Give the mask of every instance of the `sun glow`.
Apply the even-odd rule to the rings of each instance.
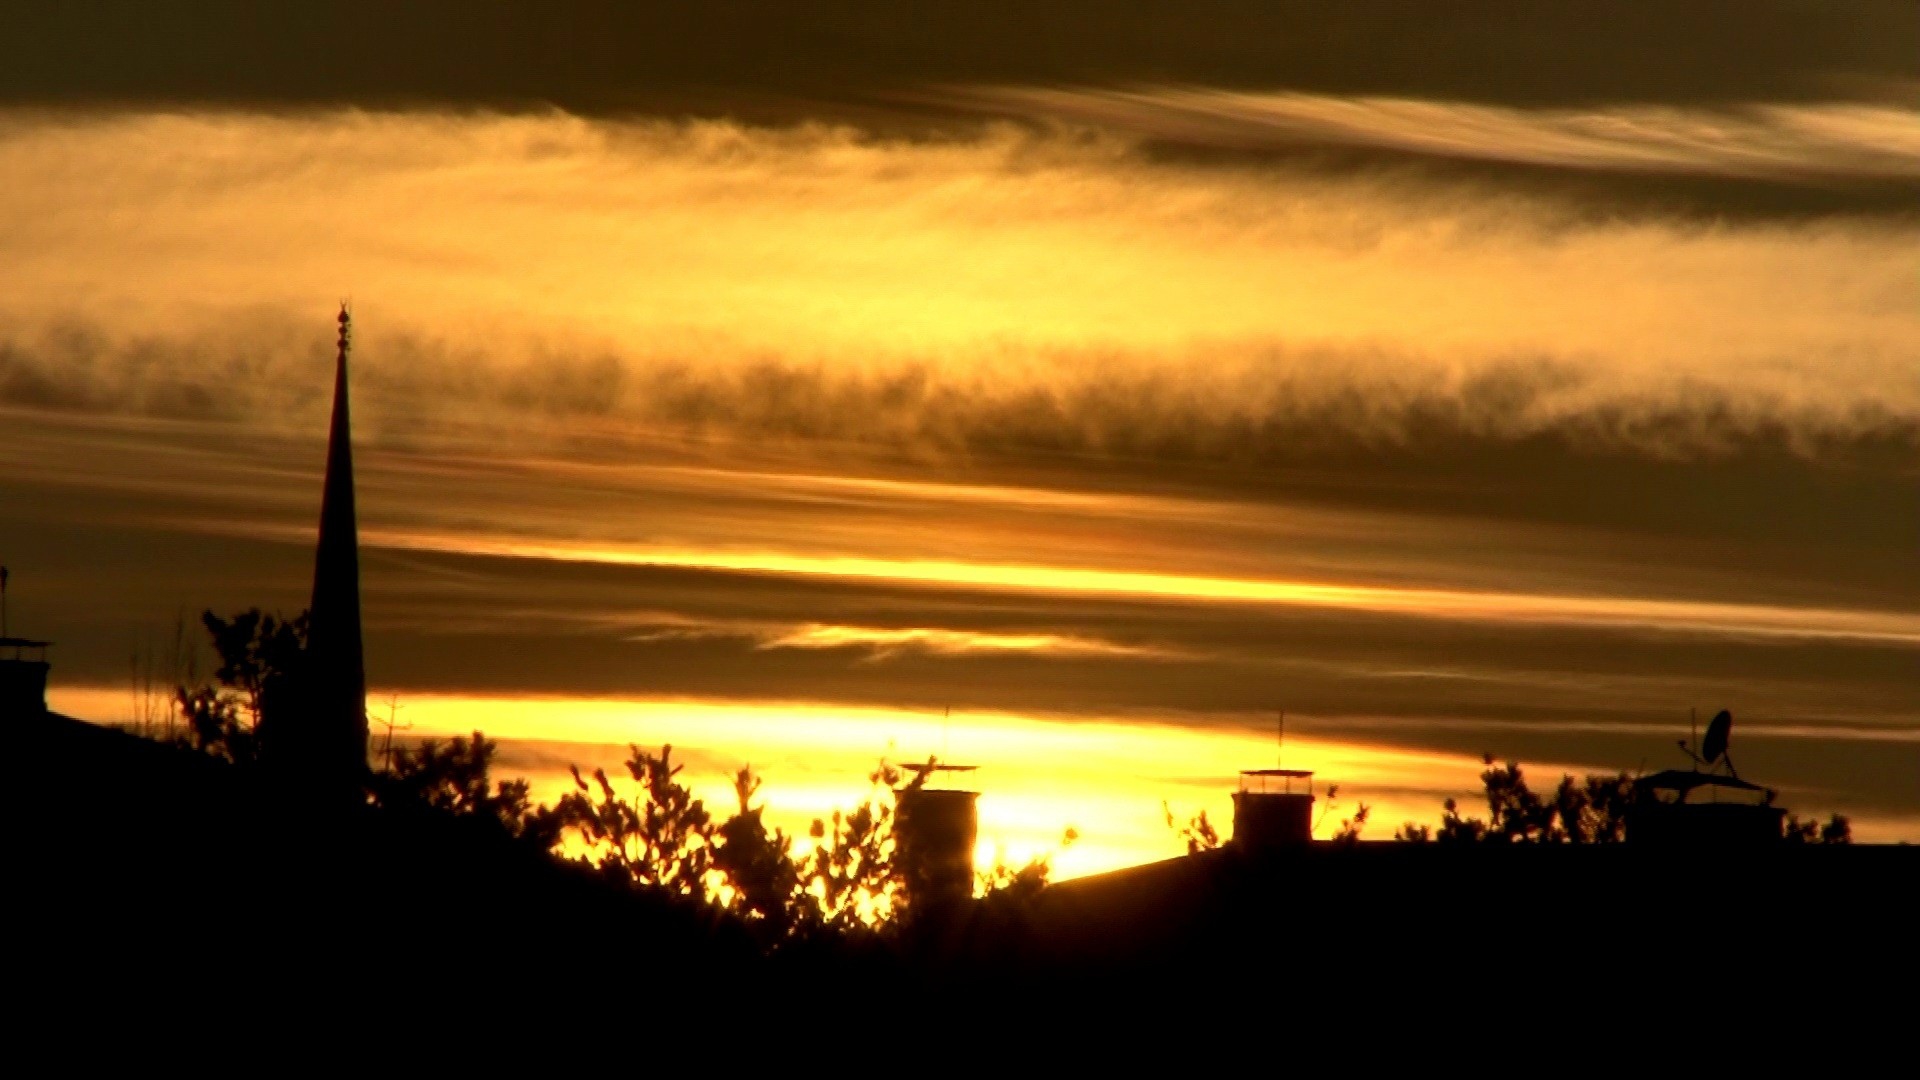
[[[404,696],[404,712],[415,734],[462,734],[477,729],[509,742],[539,742],[544,767],[527,770],[539,798],[556,798],[570,783],[557,742],[595,745],[610,776],[623,775],[606,748],[671,744],[688,763],[686,775],[695,790],[716,812],[732,810],[731,773],[746,764],[765,777],[760,794],[770,824],[802,837],[811,821],[875,794],[869,777],[882,757],[897,763],[928,759],[978,765],[980,837],[976,851],[979,868],[1050,855],[1056,877],[1072,877],[1173,856],[1184,850],[1165,821],[1166,807],[1183,819],[1204,809],[1225,835],[1231,823],[1230,797],[1239,769],[1270,766],[1276,753],[1272,737],[1243,730],[1198,730],[1167,723],[1042,718],[1001,713],[942,713],[829,705],[587,699]],[[1479,764],[1461,757],[1295,738],[1285,747],[1289,766],[1314,769],[1341,791],[1321,824],[1328,832],[1363,800],[1372,806],[1378,835],[1386,837],[1401,820],[1432,818],[1446,793],[1471,789]],[[1078,838],[1063,845],[1069,827]]]
[[[978,869],[1048,856],[1057,880],[1180,855],[1185,850],[1165,819],[1168,811],[1184,820],[1204,810],[1225,839],[1231,829],[1231,796],[1239,769],[1272,766],[1277,750],[1272,736],[1245,729],[1199,729],[1133,718],[1067,719],[984,712],[933,712],[820,704],[403,694],[395,698],[405,737],[464,736],[478,730],[501,745],[496,778],[525,776],[537,801],[551,803],[573,787],[569,766],[623,780],[627,746],[672,746],[686,781],[717,815],[733,812],[732,775],[744,764],[765,779],[754,804],[766,806],[768,824],[803,839],[811,822],[883,794],[869,779],[879,762],[942,761],[978,765],[979,811]],[[1465,757],[1290,736],[1285,747],[1286,764],[1318,773],[1322,834],[1328,834],[1363,802],[1372,807],[1371,837],[1386,838],[1401,821],[1435,818],[1441,799],[1472,790],[1480,763]],[[125,715],[126,690],[69,688],[55,695],[56,709],[103,719]],[[389,693],[372,692],[375,756],[380,752]],[[1329,803],[1326,785],[1339,785],[1339,795]]]

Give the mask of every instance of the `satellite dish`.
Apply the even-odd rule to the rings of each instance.
[[[1717,713],[1710,723],[1702,744],[1702,759],[1709,764],[1724,757],[1728,748],[1732,718],[1730,711],[1724,709]]]

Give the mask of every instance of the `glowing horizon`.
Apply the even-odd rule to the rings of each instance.
[[[968,21],[900,56],[812,36],[832,62],[749,63],[690,73],[675,41],[608,39],[647,62],[588,69],[487,39],[524,63],[447,74],[409,63],[323,70],[292,79],[135,48],[110,87],[76,61],[34,69],[60,92],[0,91],[0,553],[14,570],[14,624],[62,642],[55,679],[101,688],[161,654],[186,613],[305,606],[336,300],[355,303],[354,418],[368,676],[403,696],[442,695],[495,726],[526,700],[554,731],[670,727],[746,761],[782,701],[794,726],[833,729],[790,745],[795,785],[810,754],[834,777],[800,802],[844,790],[893,714],[952,706],[993,752],[1078,725],[1131,750],[1130,776],[1161,775],[1133,728],[1217,778],[1267,706],[1303,717],[1302,737],[1470,764],[1483,749],[1536,764],[1628,765],[1664,753],[1685,710],[1734,710],[1757,777],[1890,836],[1918,840],[1920,529],[1920,125],[1903,14],[1842,3],[1833,18],[1873,34],[1805,34],[1798,15],[1753,11],[1741,42],[1778,41],[1701,61],[1692,16],[1649,10],[1666,37],[1561,15],[1350,21],[1344,7],[1242,5],[1263,33],[1208,39],[1206,18],[1171,36],[1123,3],[1107,36],[1049,9],[1062,51]],[[1066,824],[1048,793],[1009,760],[996,798],[1026,798],[1020,844]],[[1158,808],[1145,780],[1110,781],[1122,819]],[[1461,63],[1407,65],[1407,46],[1440,36]],[[1139,823],[1108,850],[1153,851],[1166,837]],[[760,11],[713,40],[765,30]],[[247,48],[265,58],[306,31]],[[1097,776],[1062,788],[1097,801]]]
[[[878,763],[937,760],[981,766],[969,779],[981,790],[977,869],[1047,856],[1059,880],[1177,856],[1185,850],[1163,818],[1168,809],[1182,822],[1203,810],[1225,840],[1231,834],[1233,792],[1239,771],[1282,764],[1316,773],[1316,835],[1325,838],[1364,803],[1371,811],[1363,839],[1386,840],[1404,823],[1436,824],[1445,798],[1460,799],[1464,814],[1481,817],[1478,756],[1394,749],[1388,745],[1289,734],[1282,751],[1270,733],[1241,729],[1206,730],[1183,726],[1174,718],[1043,717],[969,711],[943,715],[933,711],[807,703],[521,697],[491,698],[431,693],[398,694],[399,739],[463,738],[478,730],[503,747],[494,779],[528,778],[535,801],[550,803],[572,788],[568,767],[604,768],[619,790],[633,791],[620,764],[630,743],[648,750],[671,744],[697,797],[722,818],[733,812],[732,772],[746,765],[765,781],[755,804],[767,807],[766,820],[802,843],[811,820],[851,808],[877,792],[865,779]],[[96,719],[124,717],[127,689],[59,687],[51,693],[54,708]],[[1911,835],[1920,817],[1854,816],[1855,834],[1861,841],[1888,841]],[[1598,763],[1520,760],[1536,788],[1557,783],[1560,774],[1620,771]],[[369,694],[376,760],[382,747],[389,692],[377,688]],[[1820,739],[1825,731],[1775,726],[1746,731],[1747,738]],[[1060,843],[1068,827],[1079,835],[1070,846]],[[1902,739],[1897,731],[1871,737]]]

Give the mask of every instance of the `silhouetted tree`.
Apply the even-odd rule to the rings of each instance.
[[[250,763],[257,758],[260,727],[286,710],[303,665],[308,619],[305,611],[289,620],[253,608],[227,620],[206,610],[201,616],[220,661],[213,674],[218,684],[180,685],[175,696],[191,742],[202,751],[234,763]]]
[[[1370,807],[1364,803],[1360,803],[1352,817],[1343,820],[1331,839],[1333,843],[1345,846],[1357,844],[1370,816]]]
[[[1633,796],[1632,779],[1625,774],[1593,774],[1580,780],[1564,775],[1550,798],[1532,791],[1519,764],[1512,762],[1499,766],[1491,754],[1484,756],[1481,777],[1490,819],[1464,818],[1455,799],[1446,799],[1437,832],[1409,823],[1396,834],[1396,839],[1417,842],[1432,840],[1445,843],[1614,843],[1624,839],[1626,814]]]
[[[1572,776],[1563,777],[1555,802],[1562,829],[1569,841],[1576,843],[1615,843],[1624,841],[1627,815],[1634,797],[1634,779],[1624,772],[1613,774],[1589,774],[1576,790]]]
[[[1634,779],[1626,773],[1588,775],[1579,781],[1570,775],[1563,776],[1550,799],[1532,792],[1518,763],[1496,765],[1493,755],[1484,756],[1481,777],[1490,820],[1463,817],[1455,799],[1446,799],[1438,830],[1407,822],[1394,837],[1404,842],[1483,843],[1557,843],[1598,844],[1619,843],[1625,840],[1626,821],[1635,796]],[[1803,843],[1849,843],[1852,831],[1846,817],[1835,814],[1825,825],[1788,816],[1785,840]]]
[[[199,687],[198,656],[184,611],[177,615],[164,653],[143,637],[135,646],[130,657],[130,723],[135,732],[162,742],[177,742],[178,726],[184,717],[178,698],[179,687]],[[185,738],[191,742],[192,734],[188,731]]]
[[[1482,761],[1488,767],[1480,774],[1490,815],[1484,837],[1493,842],[1552,842],[1566,838],[1557,828],[1555,807],[1530,790],[1519,765],[1511,761],[1504,766],[1496,765],[1493,756],[1489,754]]]
[[[290,620],[250,609],[227,621],[208,610],[201,615],[221,662],[214,675],[223,684],[245,694],[247,707],[256,725],[290,689],[289,684],[302,667],[309,617],[304,611]]]
[[[721,822],[683,782],[670,745],[655,754],[631,745],[626,767],[636,790],[626,796],[601,769],[586,777],[572,768],[574,788],[550,808],[534,804],[526,780],[492,780],[497,745],[475,731],[468,739],[422,740],[410,746],[389,742],[389,766],[366,779],[372,806],[386,813],[424,812],[475,823],[550,852],[572,834],[586,851],[579,859],[628,887],[674,898],[736,917],[771,951],[795,941],[882,939],[900,922],[907,899],[895,872],[894,813],[899,795],[925,782],[932,770],[906,770],[883,761],[868,778],[874,789],[861,804],[812,822],[810,850],[796,851],[795,838],[764,823],[764,807],[754,804],[763,781],[745,767],[734,776],[735,812]],[[202,620],[221,660],[211,684],[179,687],[176,696],[194,745],[208,754],[241,764],[256,759],[259,727],[284,711],[303,671],[307,618],[283,619],[253,609],[227,620],[206,612]],[[1020,915],[1051,879],[1051,857],[1041,856],[1016,869],[1001,862],[979,875],[978,892],[994,913]],[[1195,843],[1219,844],[1203,813],[1196,818]],[[1077,838],[1069,828],[1062,846]]]
[[[1823,825],[1815,820],[1802,820],[1790,813],[1786,820],[1784,836],[1786,842],[1804,844],[1850,844],[1852,840],[1850,818],[1836,813]]]
[[[1443,802],[1443,812],[1439,826],[1432,836],[1435,841],[1441,843],[1480,843],[1487,837],[1487,823],[1477,819],[1462,817],[1457,801],[1450,797]]]
[[[679,780],[668,746],[655,756],[634,746],[627,767],[639,790],[625,798],[602,770],[594,772],[591,783],[574,770],[576,788],[554,808],[562,828],[575,833],[589,851],[583,858],[611,877],[639,890],[656,889],[736,915],[767,949],[776,951],[796,942],[885,938],[899,925],[909,900],[896,873],[893,805],[901,793],[925,782],[930,771],[908,771],[883,761],[868,778],[874,789],[861,804],[811,823],[811,849],[796,852],[795,838],[765,824],[763,807],[754,803],[762,781],[746,767],[734,775],[735,814],[718,822]],[[1050,858],[1040,857],[1017,869],[1000,863],[979,876],[982,899],[1004,914],[1027,904],[1050,879]],[[1078,837],[1068,829],[1063,845]]]
[[[894,805],[900,791],[922,785],[931,770],[908,777],[905,771],[883,759],[869,777],[870,795],[851,811],[834,811],[828,819],[814,819],[809,831],[815,846],[802,860],[801,874],[821,926],[841,932],[858,932],[862,927],[886,925],[899,915],[900,895],[895,869],[893,827]]]
[[[1024,916],[1052,879],[1052,858],[1049,853],[1034,857],[1017,868],[1001,860],[979,875],[980,899],[989,916],[1002,920]],[[1079,834],[1075,828],[1069,827],[1064,830],[1060,844],[1063,850],[1077,841]]]
[[[1343,846],[1356,845],[1370,816],[1370,807],[1364,803],[1360,803],[1355,813],[1349,818],[1342,820],[1331,840]],[[1330,784],[1320,805],[1320,810],[1309,830],[1315,833],[1338,802],[1339,786]]]
[[[1222,842],[1218,832],[1209,820],[1205,810],[1201,810],[1183,823],[1178,821],[1169,804],[1163,800],[1163,811],[1167,825],[1185,844],[1189,855],[1218,849]]]
[[[488,774],[498,747],[475,731],[468,740],[452,739],[444,743],[428,738],[412,748],[402,745],[393,749],[390,769],[369,779],[376,805],[388,808],[420,808],[452,816],[487,822],[505,834],[547,851],[557,845],[566,823],[557,810],[532,804],[529,784],[523,779],[493,782]]]
[[[792,852],[792,839],[780,829],[768,830],[763,819],[764,808],[751,803],[762,782],[745,766],[735,775],[734,786],[739,811],[713,831],[712,867],[725,878],[732,894],[730,906],[760,928],[762,939],[775,943],[818,921],[809,919],[801,872]]]
[[[555,807],[564,828],[576,832],[595,854],[597,867],[611,877],[638,885],[658,887],[670,894],[700,900],[707,898],[716,826],[701,800],[677,779],[682,767],[672,763],[669,744],[657,756],[632,745],[626,767],[640,790],[635,799],[624,799],[615,789],[603,770],[595,769],[591,787],[576,767],[570,771],[577,789],[563,797]]]

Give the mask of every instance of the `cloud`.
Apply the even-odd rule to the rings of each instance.
[[[987,633],[927,627],[885,628],[808,624],[761,642],[761,648],[833,649],[852,648],[871,649],[878,657],[902,651],[922,651],[940,655],[955,655],[978,652],[1017,652],[1066,657],[1085,656],[1142,659],[1165,658],[1175,654],[1155,647],[1126,645],[1077,635],[1044,633]]]
[[[1055,657],[1086,657],[1148,659],[1178,657],[1177,651],[1156,646],[1125,644],[1080,634],[1043,632],[999,633],[937,627],[875,627],[772,620],[689,616],[670,611],[612,612],[551,609],[521,610],[498,613],[498,618],[523,629],[542,625],[557,633],[577,632],[582,625],[616,629],[623,641],[643,645],[712,641],[742,641],[759,650],[850,650],[877,659],[908,653],[936,656],[960,656],[976,653],[1019,653]],[[408,619],[409,625],[459,633],[462,627],[474,632],[489,632],[496,624],[448,626]]]
[[[1500,491],[1484,462],[1413,479],[1389,460],[1327,478],[1338,489],[1427,486],[1441,511],[1334,510],[1273,491],[1200,499],[1072,469],[1054,476],[1089,488],[991,487],[989,471],[942,467],[911,480],[672,464],[637,446],[631,460],[403,452],[368,447],[359,457],[369,666],[383,692],[614,698],[660,704],[811,702],[809,724],[863,707],[987,709],[1081,723],[1163,723],[1201,732],[1258,732],[1281,701],[1294,724],[1331,738],[1628,767],[1684,728],[1684,707],[1732,705],[1747,731],[1805,733],[1750,741],[1740,763],[1772,782],[1846,791],[1852,802],[1794,797],[1793,806],[1910,808],[1915,612],[1911,534],[1861,539],[1858,520],[1911,507],[1910,480],[1867,489],[1859,472],[1804,463],[1743,488],[1725,463],[1660,463],[1666,474],[1600,455],[1551,486],[1600,523],[1579,529],[1546,523],[1547,509],[1523,499],[1467,505],[1479,486]],[[299,608],[307,598],[321,446],[238,427],[10,412],[0,535],[14,577],[14,624],[56,640],[56,682],[122,685],[138,627],[163,644],[175,611]],[[638,559],[505,557],[486,544],[556,540]],[[535,723],[509,700],[463,728]],[[1285,591],[1304,569],[1362,588]],[[431,530],[447,544],[385,548],[392,530]],[[1034,583],[1036,564],[1085,570],[1090,562],[1107,571]],[[592,741],[652,740],[654,733],[610,723]],[[777,543],[815,557],[776,563],[751,556]],[[1679,528],[1656,520],[1662,498],[1679,507]],[[1738,521],[1702,511],[1722,503],[1748,508]],[[677,540],[674,560],[635,549]],[[1631,497],[1594,512],[1610,487]],[[1151,659],[1100,645],[1153,649]]]
[[[1594,219],[1576,207],[1484,183],[1190,166],[1156,160],[1128,137],[988,125],[938,139],[890,139],[843,127],[753,128],[721,123],[600,122],[569,116],[163,114],[86,117],[18,113],[1,118],[0,284],[10,301],[0,328],[0,399],[19,405],[305,426],[324,408],[331,302],[351,293],[360,316],[357,377],[366,432],[405,440],[464,425],[469,434],[676,430],[704,437],[868,444],[942,452],[1262,459],[1328,438],[1396,442],[1432,430],[1505,440],[1539,436],[1696,454],[1727,443],[1911,438],[1920,409],[1920,291],[1911,272],[1912,218],[1866,214],[1743,224]],[[1412,130],[1410,117],[1357,106],[1368,124]],[[1523,125],[1488,137],[1502,147],[1550,137]]]
[[[1148,81],[1359,95],[1431,96],[1510,104],[1811,99],[1878,92],[1916,75],[1911,43],[1920,32],[1914,7],[1899,0],[1834,0],[1812,9],[1793,0],[1748,0],[1733,18],[1718,0],[1667,0],[1628,6],[1495,0],[1429,5],[1380,0],[1213,0],[1202,6],[1170,0],[908,0],[880,5],[849,0],[711,0],[696,6],[564,0],[496,0],[479,11],[463,0],[416,0],[402,8],[377,0],[335,0],[320,6],[268,10],[230,0],[158,0],[140,5],[45,5],[18,15],[0,44],[0,101],[34,104],[84,102],[126,105],[526,107],[553,104],[601,115],[698,111],[709,114],[880,116],[896,123],[927,121],[888,107],[899,94],[932,85],[1136,85]]]
[[[1246,149],[1311,145],[1368,147],[1435,156],[1577,169],[1685,173],[1812,182],[1920,179],[1920,110],[1903,106],[1845,102],[1688,109],[1647,105],[1576,109],[1521,109],[1463,102],[1373,97],[1350,98],[1296,93],[1254,93],[1205,88],[1150,88],[1135,90],[1010,88],[956,91],[953,99],[1004,111],[1078,123],[1168,141]]]
[[[1915,218],[1870,202],[1792,220],[1632,214],[1484,176],[1292,169],[1261,159],[1177,160],[1122,132],[968,122],[909,137],[844,126],[593,120],[567,115],[184,112],[0,117],[0,398],[5,401],[0,537],[17,572],[14,615],[62,642],[59,671],[105,684],[124,677],[129,625],[170,625],[173,611],[304,604],[337,297],[356,305],[355,406],[375,677],[403,689],[991,708],[1077,717],[1153,714],[1191,726],[1245,727],[1278,694],[1305,717],[1537,723],[1546,756],[1590,744],[1555,721],[1646,721],[1735,694],[1793,723],[1911,727],[1920,333]],[[1873,782],[1910,803],[1910,769]]]
[[[1021,565],[844,555],[823,557],[775,552],[628,549],[518,541],[507,538],[364,529],[361,543],[374,548],[600,563],[617,566],[680,567],[761,574],[798,575],[994,590],[1057,592],[1139,598],[1363,610],[1431,618],[1628,627],[1743,637],[1833,638],[1905,646],[1920,645],[1920,618],[1906,613],[1596,596],[1489,593],[1143,572],[1136,570],[1066,565]],[[920,645],[939,651],[1046,647],[1066,654],[1096,650],[1047,635],[966,635],[922,627],[888,631],[857,627],[813,626],[779,636],[762,647],[819,648],[853,644]]]

